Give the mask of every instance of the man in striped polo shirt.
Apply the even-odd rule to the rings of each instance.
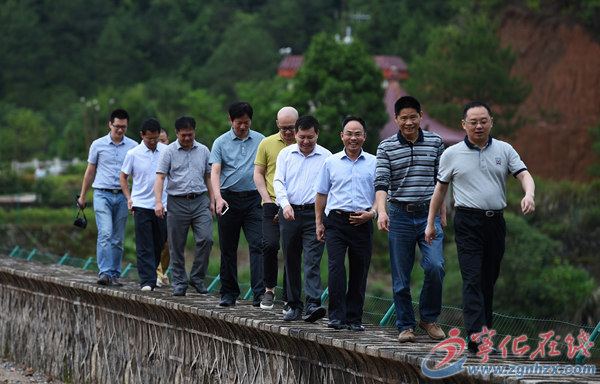
[[[422,258],[421,264],[425,276],[419,303],[420,320],[419,326],[425,330],[431,338],[438,340],[446,337],[437,322],[441,309],[443,279],[445,274],[442,239],[443,235],[442,229],[445,225],[445,205],[441,204],[440,215],[436,215],[435,224],[440,235],[429,245],[425,240],[424,233],[427,223],[429,205],[435,186],[439,161],[444,148],[441,137],[434,133],[421,130],[420,125],[423,114],[419,101],[412,96],[403,96],[395,104],[395,119],[399,128],[398,134],[383,140],[377,150],[377,164],[375,181],[377,220],[379,230],[388,232],[388,237],[393,287],[393,295],[397,318],[396,323],[399,333],[398,342],[414,342],[415,318],[410,290],[410,279],[415,257],[416,244],[420,247]],[[389,199],[389,217],[386,211],[386,203]]]

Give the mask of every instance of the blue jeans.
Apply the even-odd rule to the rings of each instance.
[[[410,280],[414,262],[416,245],[418,244],[422,254],[421,266],[424,271],[424,281],[420,297],[419,305],[420,319],[426,323],[436,322],[441,310],[442,292],[442,286],[445,273],[443,251],[443,232],[438,214],[435,223],[438,234],[430,247],[425,240],[424,233],[427,223],[428,209],[416,212],[408,212],[391,204],[389,208],[390,228],[388,236],[395,308],[397,316],[396,324],[399,332],[411,328],[415,328],[416,324],[410,290]]]
[[[93,197],[93,205],[98,233],[96,254],[99,271],[99,275],[104,274],[114,277],[119,277],[121,273],[121,264],[123,253],[123,245],[128,214],[127,200],[122,193],[114,194],[110,192],[99,190],[94,190]]]

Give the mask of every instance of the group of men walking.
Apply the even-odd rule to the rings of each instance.
[[[399,133],[380,142],[375,156],[362,150],[367,136],[366,122],[361,117],[349,116],[341,123],[340,137],[345,149],[335,154],[317,144],[320,126],[315,116],[299,116],[293,107],[284,107],[277,113],[277,133],[267,137],[251,129],[253,110],[247,102],[236,102],[229,107],[230,129],[215,140],[211,150],[195,140],[196,124],[193,118],[185,115],[174,121],[177,140],[168,145],[158,143],[161,127],[155,118],[142,122],[140,144],[124,136],[130,119],[123,109],[111,113],[108,135],[93,142],[78,204],[85,207],[85,194],[91,185],[94,189],[94,207],[98,229],[97,255],[100,285],[119,285],[125,225],[128,209],[134,215],[138,266],[142,290],[151,291],[163,280],[156,272],[167,237],[174,296],[184,296],[189,286],[202,294],[207,292],[204,282],[213,240],[213,215],[217,216],[221,262],[221,307],[235,306],[240,290],[237,279],[237,252],[241,230],[248,242],[253,305],[267,310],[274,307],[280,243],[283,255],[283,320],[314,322],[326,316],[328,310],[322,306],[321,258],[326,245],[328,254],[329,328],[363,331],[362,318],[368,272],[372,253],[374,221],[379,230],[388,232],[390,262],[399,342],[414,342],[416,323],[410,290],[410,280],[417,244],[421,251],[421,264],[425,276],[419,302],[419,325],[433,340],[446,337],[438,322],[441,309],[444,273],[443,229],[446,225],[446,194],[452,182],[456,212],[454,227],[463,284],[463,305],[466,330],[470,336],[492,326],[493,289],[504,250],[505,225],[502,213],[505,206],[505,184],[508,173],[520,180],[525,193],[521,206],[524,215],[535,211],[533,179],[513,147],[489,135],[494,121],[489,107],[483,102],[471,102],[465,107],[462,125],[466,132],[465,140],[445,150],[441,137],[420,127],[423,114],[419,101],[407,95],[396,101],[394,115]],[[192,272],[186,274],[184,250],[190,226],[196,243]],[[477,350],[476,341],[469,340],[469,350]],[[134,184],[130,193],[128,182],[130,175]]]

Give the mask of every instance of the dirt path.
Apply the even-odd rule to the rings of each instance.
[[[17,363],[4,359],[0,359],[0,384],[22,384],[41,383],[64,384],[62,381],[59,381],[45,374],[26,367],[22,364]]]

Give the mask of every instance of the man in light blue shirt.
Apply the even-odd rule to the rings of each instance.
[[[372,253],[373,241],[373,227],[372,220],[376,218],[376,212],[372,208],[375,198],[374,182],[376,170],[376,157],[363,151],[362,147],[366,138],[366,125],[363,119],[349,115],[342,123],[341,138],[344,144],[344,150],[331,156],[326,160],[317,178],[315,209],[316,235],[318,240],[326,243],[328,254],[329,320],[328,327],[336,329],[350,329],[354,331],[363,331],[362,318],[367,276]],[[347,250],[349,267],[348,284],[346,278],[345,257]],[[324,212],[327,216],[325,225],[323,218]]]
[[[157,279],[156,270],[167,237],[166,219],[155,216],[155,209],[154,186],[156,178],[156,170],[159,156],[168,146],[158,142],[161,128],[158,120],[152,118],[146,120],[142,123],[141,130],[142,143],[127,152],[122,168],[120,178],[121,186],[128,203],[128,208],[134,216],[137,266],[142,291],[151,291],[155,288]],[[133,179],[133,186],[130,194],[128,180],[130,174]],[[166,205],[166,192],[162,198],[163,205]]]
[[[308,322],[314,322],[325,316],[326,310],[321,304],[322,289],[320,267],[324,245],[316,239],[315,216],[315,179],[325,161],[332,153],[317,144],[319,125],[318,120],[312,116],[302,116],[295,123],[296,143],[281,150],[277,158],[274,180],[274,187],[277,203],[281,208],[279,215],[280,232],[286,273],[289,311],[284,315],[283,320],[288,321],[300,320],[304,307],[301,296],[302,290],[301,269],[304,265],[304,286],[306,307],[303,319]],[[301,261],[304,250],[304,262]]]
[[[85,172],[81,190],[77,203],[83,209],[86,205],[85,196],[90,187],[94,187],[93,203],[98,234],[96,254],[99,271],[98,284],[105,285],[120,286],[121,263],[123,254],[123,244],[128,211],[126,198],[122,193],[120,182],[120,172],[126,153],[137,145],[135,141],[125,136],[129,121],[129,114],[124,109],[117,109],[111,113],[109,123],[109,134],[94,141],[90,148],[87,168]]]
[[[221,307],[234,306],[240,293],[237,277],[237,252],[240,234],[242,227],[249,246],[251,285],[253,296],[253,305],[258,307],[264,295],[262,237],[262,213],[261,198],[253,179],[254,171],[254,161],[258,147],[264,136],[250,129],[253,110],[249,103],[243,102],[234,102],[229,109],[229,119],[231,123],[231,129],[216,139],[213,145],[209,161],[212,167],[211,174],[212,187],[215,194],[216,209],[221,255],[220,277],[221,285]]]

